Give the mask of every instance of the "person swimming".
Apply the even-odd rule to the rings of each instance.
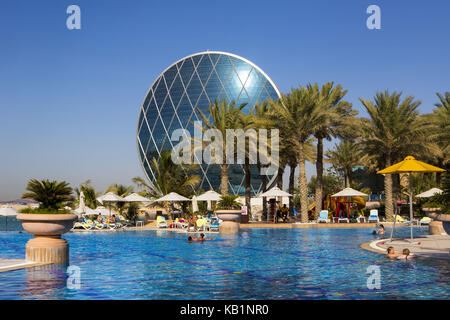
[[[201,233],[199,238],[194,238],[191,236],[188,237],[188,242],[197,241],[202,241],[213,240],[214,238],[214,236],[213,236],[210,238],[205,238],[205,235],[202,233]]]
[[[387,257],[391,258],[395,258],[401,255],[401,253],[395,252],[395,251],[394,247],[391,246],[387,248]]]
[[[397,259],[406,260],[410,260],[408,259],[414,258],[417,256],[415,255],[410,253],[410,250],[405,248],[404,250],[403,248],[402,254],[398,256],[397,255]]]
[[[386,232],[385,228],[383,224],[380,224],[379,227],[378,231],[377,229],[377,234],[382,235],[384,235]]]

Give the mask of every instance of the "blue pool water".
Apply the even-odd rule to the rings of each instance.
[[[373,238],[370,229],[255,229],[244,230],[237,236],[217,235],[213,241],[202,243],[187,243],[185,234],[163,231],[78,232],[64,235],[70,244],[70,262],[72,266],[79,266],[81,273],[81,287],[77,289],[67,289],[66,271],[65,267],[47,266],[18,270],[0,273],[0,299],[450,299],[450,262],[419,259],[409,262],[388,260],[384,256],[361,249],[358,245]],[[0,232],[0,258],[24,258],[25,243],[31,237],[28,233],[11,232]],[[367,268],[371,265],[379,266],[381,273],[381,289],[370,290],[366,287],[368,275]],[[415,235],[427,234],[427,228],[416,228]],[[403,227],[398,235],[408,235],[409,230]]]

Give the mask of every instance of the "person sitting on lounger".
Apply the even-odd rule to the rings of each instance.
[[[188,241],[203,241],[210,240],[214,239],[214,236],[210,237],[212,238],[207,238],[203,237],[206,236],[202,233],[201,233],[199,238],[194,238],[190,236],[188,238]],[[191,240],[189,240],[190,237]]]
[[[97,220],[98,223],[102,223],[103,221],[103,217],[101,213],[99,213],[99,214],[96,220]]]
[[[406,260],[411,260],[409,259],[414,258],[417,256],[413,254],[411,254],[409,249],[405,249],[401,252],[403,253],[397,257],[397,259]]]
[[[391,258],[395,258],[401,255],[401,253],[397,252],[396,253],[394,247],[390,246],[389,248],[388,246],[387,253],[387,257]]]

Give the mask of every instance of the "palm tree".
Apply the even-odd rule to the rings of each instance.
[[[436,107],[431,114],[424,115],[423,118],[428,137],[436,144],[435,151],[431,153],[432,157],[428,160],[436,164],[436,165],[445,167],[446,169],[450,169],[450,97],[450,92],[446,92],[444,95],[437,93],[440,103],[435,104]]]
[[[358,113],[352,109],[352,104],[344,100],[343,99],[348,91],[343,89],[341,85],[334,86],[334,82],[327,82],[320,89],[316,82],[314,85],[308,84],[307,88],[311,95],[317,97],[317,107],[320,108],[320,107],[324,108],[324,117],[322,117],[322,122],[318,123],[314,130],[313,134],[317,140],[316,181],[315,197],[316,203],[316,217],[322,209],[322,201],[323,160],[323,139],[331,140],[331,138],[339,135],[339,129],[346,126],[348,118],[355,116]]]
[[[350,140],[344,140],[339,143],[335,145],[334,149],[330,150],[325,154],[336,172],[341,174],[344,178],[345,183],[345,187],[350,187],[352,170],[354,167],[362,163],[362,154],[360,144]]]
[[[22,194],[22,199],[32,199],[40,203],[39,207],[43,209],[47,209],[56,210],[60,209],[65,204],[74,200],[73,195],[72,196],[73,191],[67,182],[63,181],[61,182],[45,180],[40,181],[36,179],[31,179],[28,183],[26,189],[29,192]]]
[[[421,101],[414,101],[414,96],[409,96],[401,101],[401,93],[393,92],[392,94],[387,90],[376,94],[373,101],[360,98],[360,100],[369,115],[369,119],[363,119],[363,123],[362,127],[364,140],[363,139],[364,150],[370,160],[376,163],[377,169],[382,169],[391,165],[395,162],[399,161],[406,155],[421,151],[425,148],[423,136],[423,131],[417,109]],[[386,217],[388,221],[393,221],[394,214],[393,203],[392,176],[388,174],[384,178],[386,200],[385,207]]]
[[[280,101],[273,104],[275,115],[279,118],[279,127],[286,131],[286,135],[294,147],[294,149],[298,155],[297,159],[299,163],[299,180],[301,211],[301,218],[302,222],[308,222],[308,215],[307,208],[308,204],[307,191],[307,183],[305,167],[305,143],[310,138],[313,133],[315,128],[322,122],[325,116],[323,107],[319,107],[321,103],[317,93],[312,93],[306,88],[301,86],[297,89],[292,88],[290,93],[281,97]]]
[[[219,103],[216,98],[214,104],[211,102],[207,110],[211,117],[211,121],[197,106],[196,108],[204,123],[208,129],[217,129],[222,135],[222,137],[226,137],[226,129],[238,129],[242,115],[242,109],[246,106],[246,102],[237,107],[234,101],[229,103],[224,99]],[[222,196],[228,194],[228,183],[229,179],[228,170],[228,165],[226,162],[226,147],[224,142],[222,150],[221,177],[221,183],[220,188]]]
[[[85,205],[92,209],[94,209],[97,207],[98,203],[97,199],[101,194],[100,192],[96,192],[94,188],[91,184],[91,180],[88,180],[80,184],[79,188],[75,188],[75,192],[78,200],[82,191],[85,197]]]
[[[155,178],[150,184],[142,178],[138,177],[133,178],[132,181],[136,184],[142,195],[154,199],[159,198],[171,192],[175,192],[187,197],[200,182],[201,178],[195,173],[198,166],[178,165],[173,163],[170,150],[164,150],[161,154],[159,162],[154,157],[150,165],[150,166]]]

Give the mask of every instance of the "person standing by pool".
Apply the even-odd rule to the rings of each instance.
[[[289,210],[285,203],[281,209],[281,213],[283,221],[283,222],[287,222],[287,220]]]
[[[187,231],[189,232],[190,230],[191,225],[193,225],[194,229],[194,232],[196,232],[196,226],[197,218],[195,214],[189,218]]]

